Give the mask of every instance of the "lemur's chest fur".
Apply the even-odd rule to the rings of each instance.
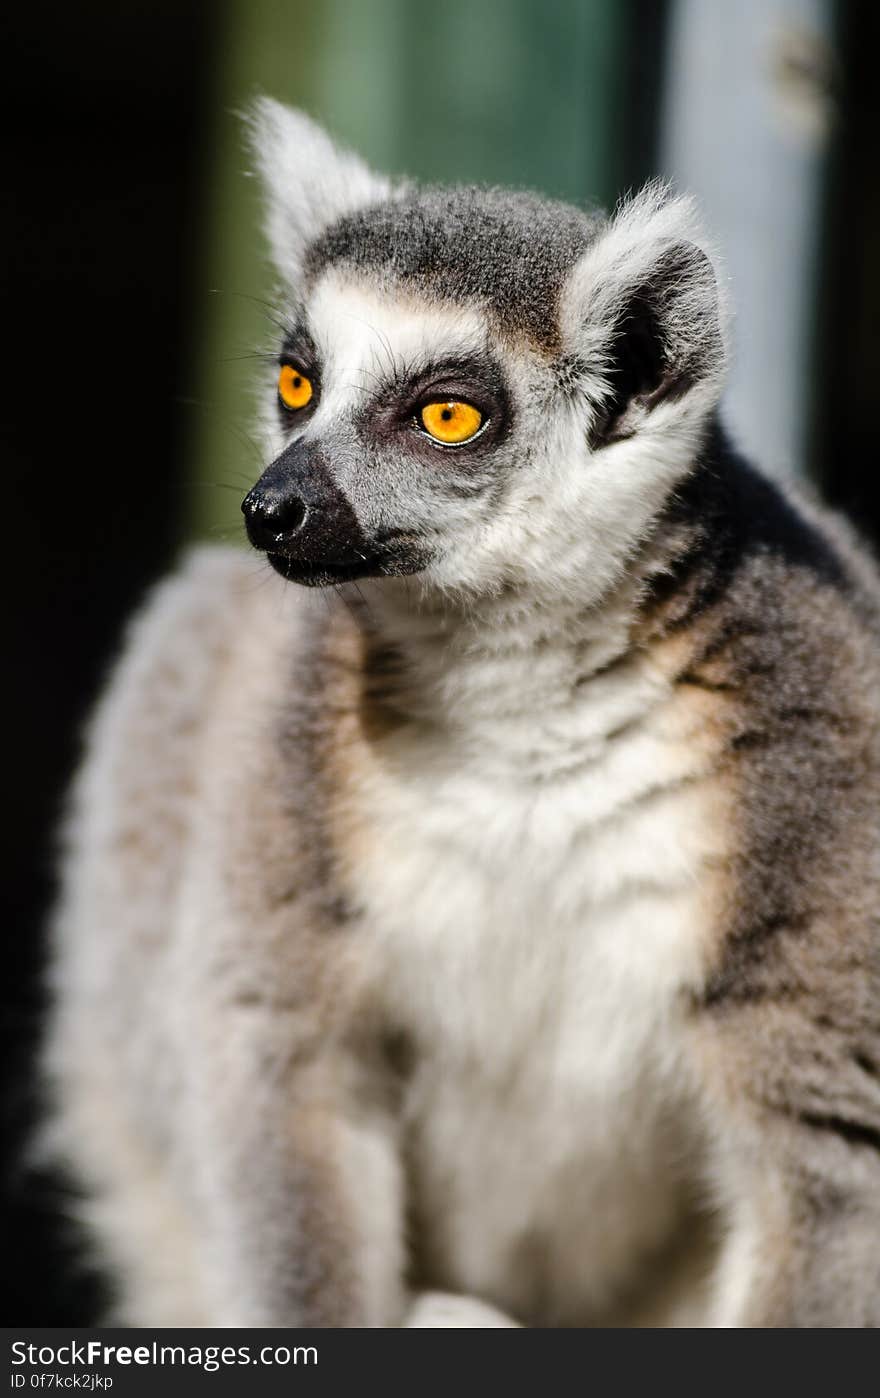
[[[432,1283],[490,1296],[531,1321],[581,1324],[625,1304],[633,1272],[664,1247],[686,1208],[675,1162],[693,1153],[692,1125],[680,1055],[689,987],[697,985],[711,945],[714,907],[725,852],[722,831],[723,786],[713,767],[717,727],[705,695],[687,695],[669,683],[669,655],[617,651],[603,638],[603,659],[588,645],[574,679],[562,654],[475,661],[463,683],[460,722],[427,726],[407,722],[347,753],[348,789],[339,804],[342,861],[349,897],[360,909],[373,986],[386,1022],[412,1045],[404,1114],[414,1211],[425,1230],[420,1261]]]

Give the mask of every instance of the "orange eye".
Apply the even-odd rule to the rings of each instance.
[[[470,404],[460,401],[428,403],[421,411],[421,422],[426,432],[434,439],[445,444],[456,444],[466,442],[476,435],[483,423],[483,417],[479,410]]]
[[[313,397],[313,388],[310,380],[302,373],[291,365],[283,365],[280,371],[278,382],[278,392],[284,406],[291,410],[299,410],[306,406]]]

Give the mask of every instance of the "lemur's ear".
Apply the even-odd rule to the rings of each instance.
[[[327,133],[307,116],[266,96],[256,100],[245,116],[249,143],[265,190],[266,214],[265,225],[272,258],[280,275],[293,286],[300,276],[304,251],[321,230],[349,212],[389,197],[391,186],[389,179],[373,173],[356,155],[336,146]]]
[[[726,362],[727,320],[723,291],[714,256],[701,230],[694,203],[690,199],[672,196],[667,186],[654,182],[619,210],[580,259],[565,289],[561,304],[562,333],[567,349],[580,359],[594,384],[598,381],[591,437],[595,447],[636,434],[661,404],[679,403],[702,415],[718,401]],[[656,415],[658,428],[669,415]]]

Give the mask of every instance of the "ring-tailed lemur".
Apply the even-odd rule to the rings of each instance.
[[[253,560],[235,551],[200,551],[141,614],[94,726],[68,825],[66,885],[56,925],[47,1056],[54,1146],[83,1186],[85,1215],[118,1286],[118,1315],[133,1323],[264,1325],[880,1324],[880,589],[872,566],[839,523],[781,492],[737,456],[717,423],[727,325],[719,276],[689,202],[654,186],[607,219],[517,192],[396,185],[375,176],[300,115],[264,100],[253,123],[289,327],[267,381],[263,428],[270,464],[243,504],[249,536],[275,569],[255,588]]]

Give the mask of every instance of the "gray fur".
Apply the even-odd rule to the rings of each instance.
[[[725,764],[738,793],[739,821],[717,958],[696,1001],[694,1011],[720,1045],[727,1081],[756,1111],[754,1180],[775,1156],[792,1192],[789,1247],[795,1258],[784,1294],[768,1289],[751,1297],[749,1321],[791,1325],[876,1324],[880,1302],[876,1251],[880,1218],[880,1076],[876,1056],[880,1041],[880,852],[876,814],[880,751],[876,696],[880,691],[880,595],[873,567],[843,524],[778,497],[774,489],[717,447],[695,475],[690,493],[670,510],[679,519],[696,505],[691,546],[673,568],[677,589],[650,613],[652,627],[686,626],[694,645],[677,680],[715,695],[725,731]]]
[[[81,1185],[84,1219],[117,1288],[119,1318],[149,1325],[880,1325],[880,584],[872,561],[842,525],[805,500],[786,496],[735,454],[716,418],[727,344],[723,273],[688,204],[655,187],[605,221],[498,191],[392,191],[303,120],[270,104],[260,117],[273,249],[298,318],[317,392],[306,416],[280,413],[267,380],[264,430],[271,488],[344,503],[345,528],[310,534],[311,581],[345,555],[361,580],[317,597],[234,552],[202,551],[156,594],[136,624],[94,723],[69,816],[64,891],[54,929],[51,1017],[46,1040],[47,1148]],[[441,367],[452,392],[482,402],[491,430],[462,448],[438,448],[418,427],[419,394]],[[306,564],[298,527],[277,541],[282,572]]]
[[[413,189],[397,199],[349,215],[329,227],[307,251],[306,273],[315,278],[329,265],[347,264],[358,270],[381,274],[410,285],[419,293],[464,304],[482,300],[503,329],[527,335],[550,350],[559,348],[558,299],[565,278],[594,237],[602,219],[528,193],[468,187]]]

